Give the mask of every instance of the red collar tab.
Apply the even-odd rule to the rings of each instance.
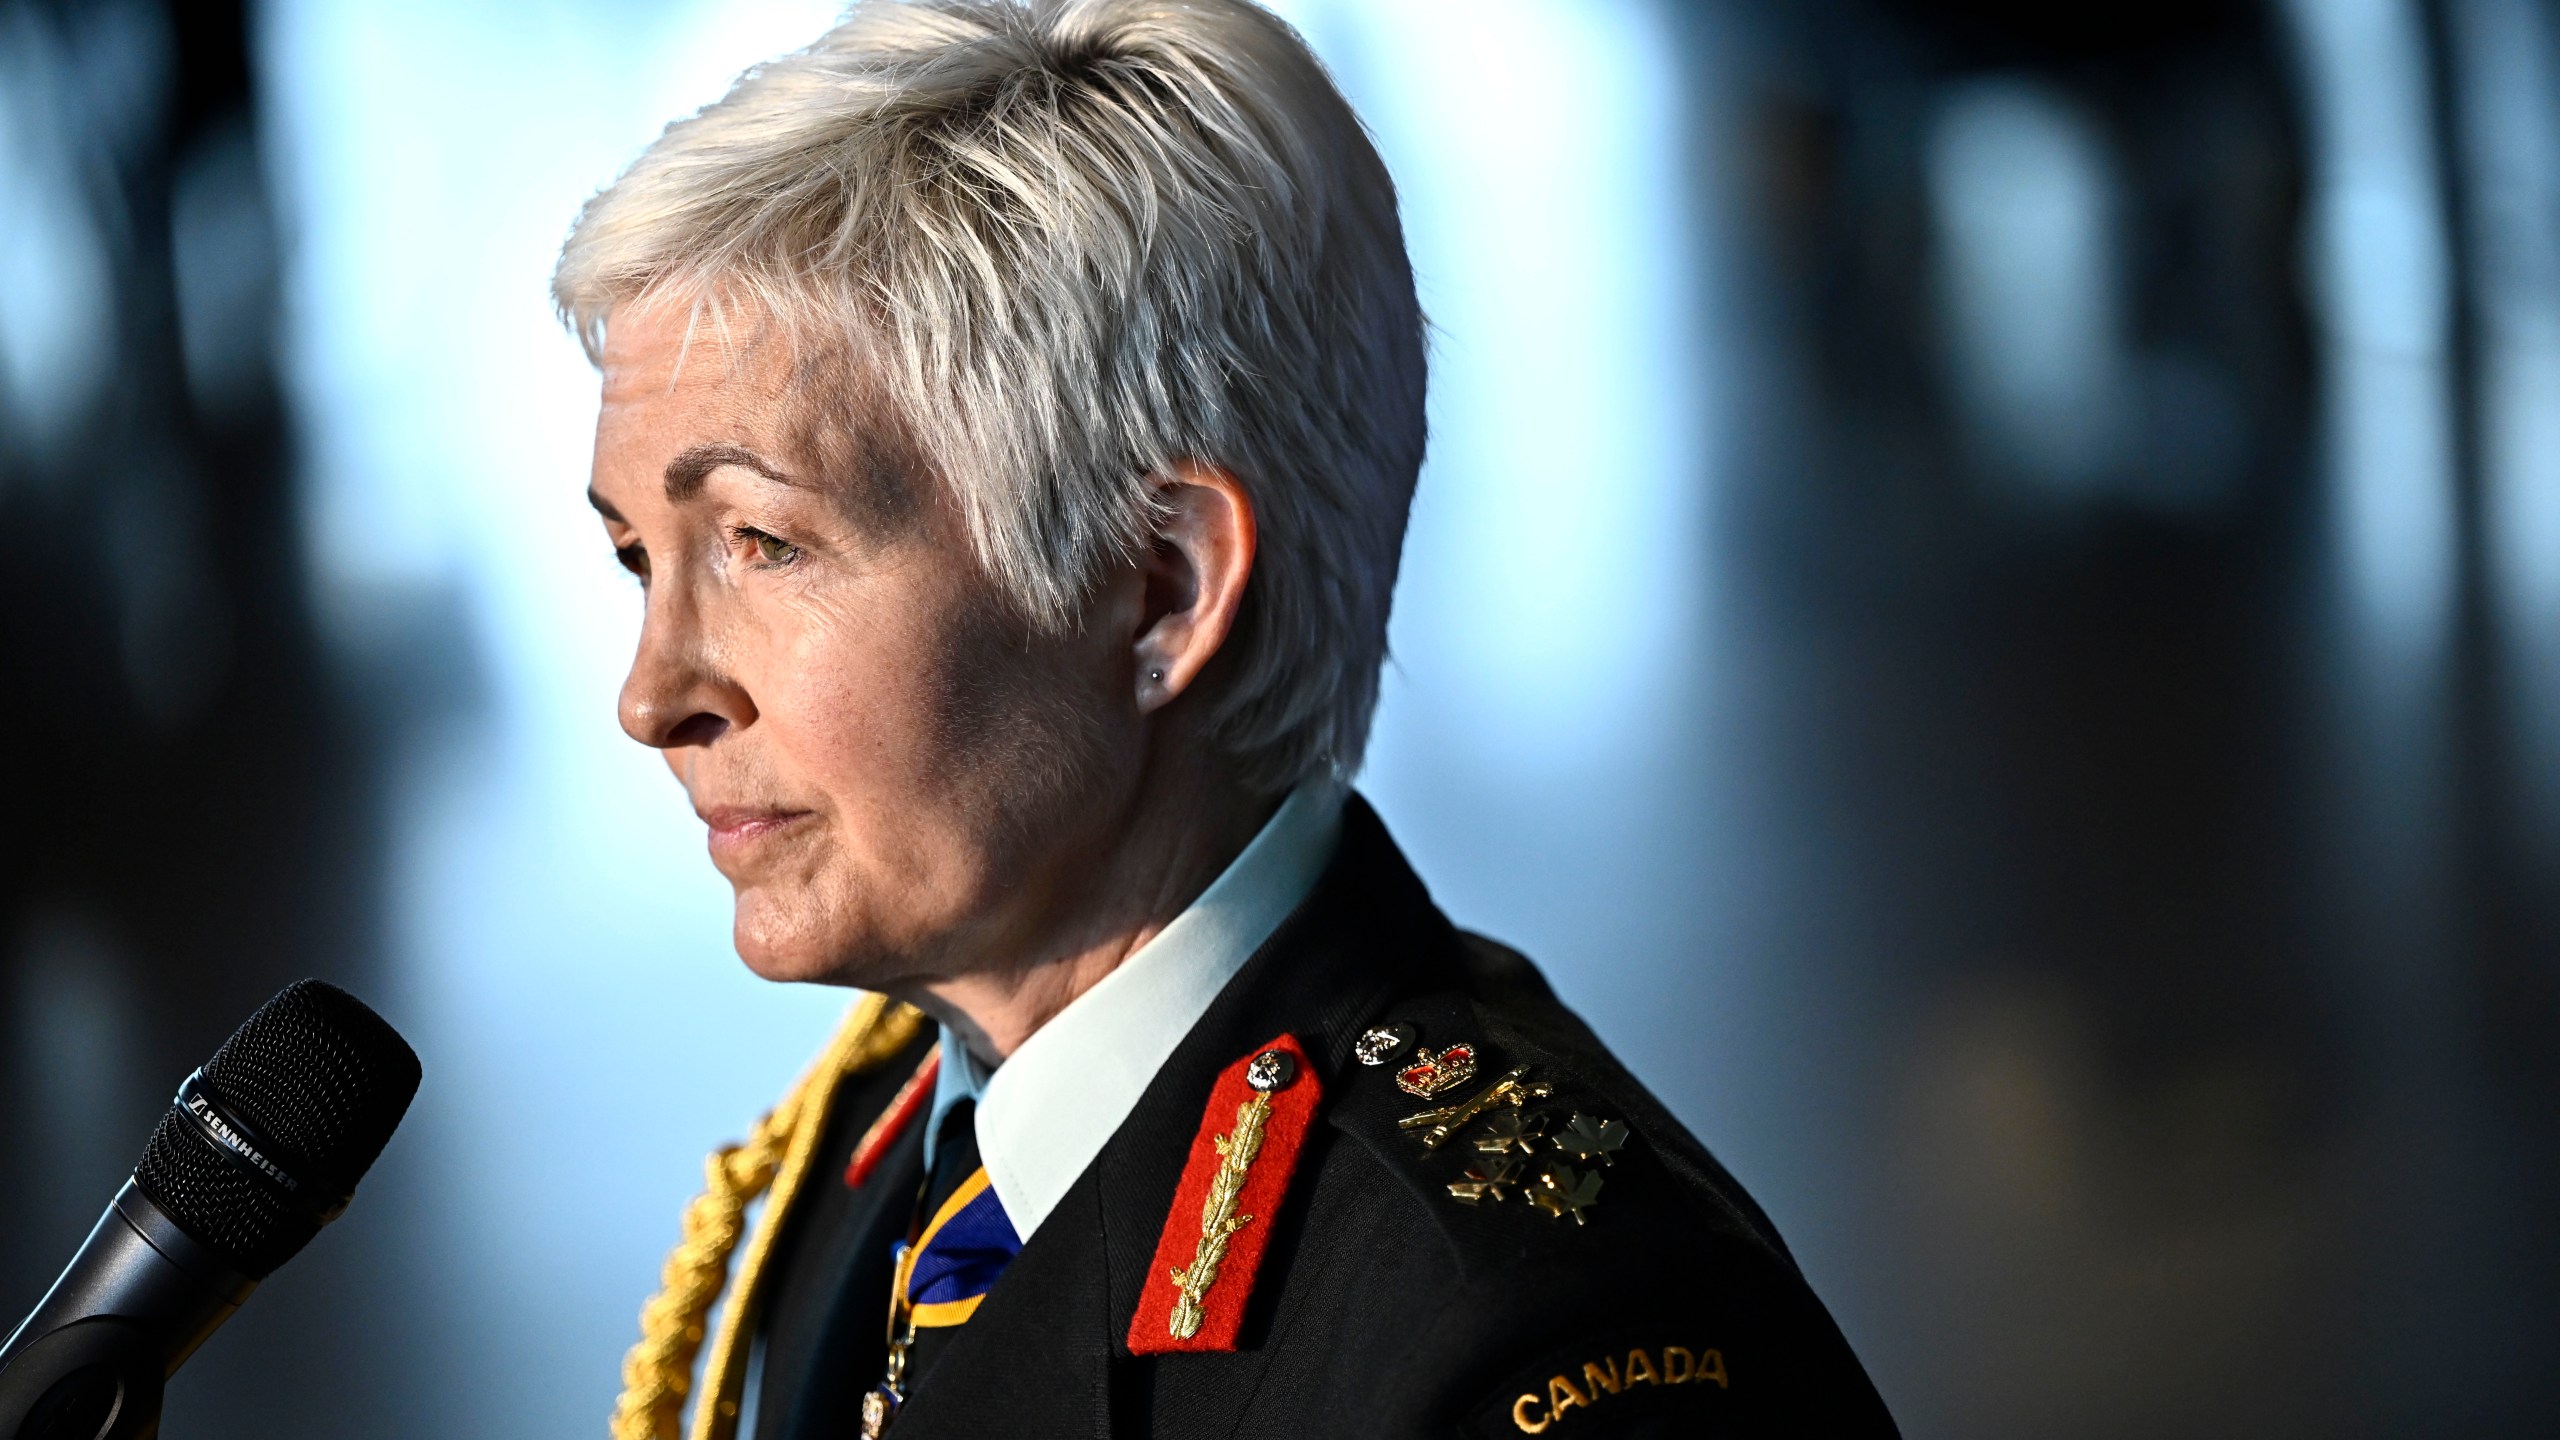
[[[1126,1341],[1132,1354],[1234,1351],[1249,1296],[1321,1097],[1321,1085],[1295,1037],[1283,1035],[1237,1060],[1214,1082]]]
[[[938,1045],[929,1050],[921,1064],[881,1112],[857,1144],[844,1175],[845,1186],[856,1190],[867,1180],[900,1135],[931,1102],[938,1076],[940,1057]]]

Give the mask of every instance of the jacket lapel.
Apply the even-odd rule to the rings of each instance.
[[[862,1392],[877,1382],[884,1364],[883,1330],[891,1246],[902,1234],[922,1177],[922,1127],[913,1125],[897,1138],[861,1190],[848,1190],[840,1178],[857,1140],[869,1129],[932,1042],[929,1034],[883,1071],[847,1081],[854,1091],[839,1097],[821,1168],[788,1221],[771,1270],[776,1282],[763,1300],[762,1374],[751,1433],[765,1440],[827,1440],[853,1432]]]
[[[1061,1201],[968,1322],[959,1328],[918,1383],[892,1429],[898,1440],[1005,1435],[1081,1436],[1104,1440],[1111,1434],[1108,1382],[1107,1301],[1095,1192],[1090,1171]]]

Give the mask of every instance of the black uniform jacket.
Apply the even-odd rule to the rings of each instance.
[[[931,1353],[890,1433],[898,1440],[1011,1437],[1244,1437],[1893,1435],[1893,1424],[1857,1360],[1756,1204],[1514,952],[1456,930],[1434,905],[1368,805],[1352,798],[1337,853],[1312,893],[1221,994],[969,1320]],[[896,1064],[845,1081],[816,1189],[788,1217],[762,1319],[757,1440],[843,1440],[859,1433],[860,1396],[882,1376],[891,1245],[908,1227],[921,1177],[922,1124],[910,1125],[858,1190],[839,1179],[857,1141],[922,1058],[924,1039]],[[1216,1076],[1281,1033],[1296,1035],[1322,1082],[1322,1103],[1281,1207],[1232,1353],[1133,1356],[1125,1343],[1144,1288],[1171,1284],[1154,1257]],[[1576,1114],[1629,1127],[1580,1219],[1534,1206],[1516,1187],[1464,1203],[1451,1190],[1480,1157],[1466,1137],[1429,1153],[1397,1121],[1525,1065],[1554,1090],[1532,1115],[1560,1128]],[[1398,1090],[1395,1064],[1362,1065],[1353,1046],[1368,1027],[1412,1025],[1422,1046],[1475,1045],[1478,1080],[1426,1103]]]

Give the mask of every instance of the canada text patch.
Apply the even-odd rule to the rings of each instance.
[[[1702,1400],[1730,1390],[1734,1381],[1723,1349],[1693,1342],[1684,1344],[1636,1344],[1565,1353],[1569,1358],[1527,1373],[1500,1400],[1501,1413],[1492,1427],[1497,1433],[1546,1434],[1562,1426],[1561,1434],[1570,1435],[1577,1421],[1592,1413],[1615,1414],[1621,1419],[1632,1419],[1634,1410],[1660,1411],[1691,1397]]]

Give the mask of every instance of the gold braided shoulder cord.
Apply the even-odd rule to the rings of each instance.
[[[690,1440],[731,1440],[737,1425],[751,1323],[765,1261],[820,1142],[838,1083],[846,1076],[876,1068],[905,1048],[923,1023],[921,1013],[873,993],[856,1000],[823,1053],[742,1142],[716,1151],[706,1161],[706,1189],[684,1211],[680,1240],[666,1259],[660,1289],[641,1309],[641,1337],[625,1356],[622,1391],[611,1424],[611,1440],[683,1440],[680,1424],[711,1310],[723,1291],[730,1258],[745,1230],[745,1210],[761,1194],[769,1197],[720,1320],[691,1415]]]

